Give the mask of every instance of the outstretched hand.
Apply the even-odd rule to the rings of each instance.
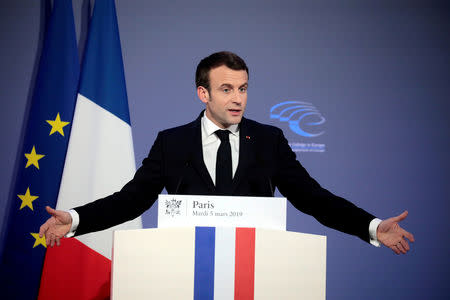
[[[414,243],[414,236],[410,233],[400,227],[399,222],[405,219],[409,212],[405,211],[403,213],[395,217],[390,218],[382,221],[379,225],[377,229],[377,237],[378,241],[395,252],[397,254],[405,254],[410,248],[409,244],[407,240]]]
[[[45,235],[46,244],[53,247],[55,243],[59,246],[60,244],[60,239],[66,235],[70,231],[72,224],[72,217],[68,212],[59,210],[55,210],[48,206],[46,206],[46,211],[52,216],[40,227],[39,236],[41,237]]]

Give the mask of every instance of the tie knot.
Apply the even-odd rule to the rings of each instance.
[[[221,142],[225,142],[229,141],[229,135],[230,131],[228,130],[219,130],[215,131],[215,133],[221,141]]]

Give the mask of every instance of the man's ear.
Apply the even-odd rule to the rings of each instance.
[[[198,97],[202,102],[206,104],[209,100],[209,93],[207,89],[206,88],[202,86],[198,86],[197,89],[197,93]]]

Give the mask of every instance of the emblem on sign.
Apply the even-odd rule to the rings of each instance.
[[[165,211],[166,215],[169,215],[173,217],[176,215],[180,215],[181,212],[180,211],[181,200],[172,199],[170,200],[166,200],[165,203],[166,208]]]

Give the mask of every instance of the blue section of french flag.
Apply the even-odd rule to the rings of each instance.
[[[123,63],[119,33],[114,2],[110,0],[101,0],[95,2],[95,6],[90,24],[87,45],[84,52],[81,77],[80,82],[79,93],[123,121],[131,125],[130,121]]]

